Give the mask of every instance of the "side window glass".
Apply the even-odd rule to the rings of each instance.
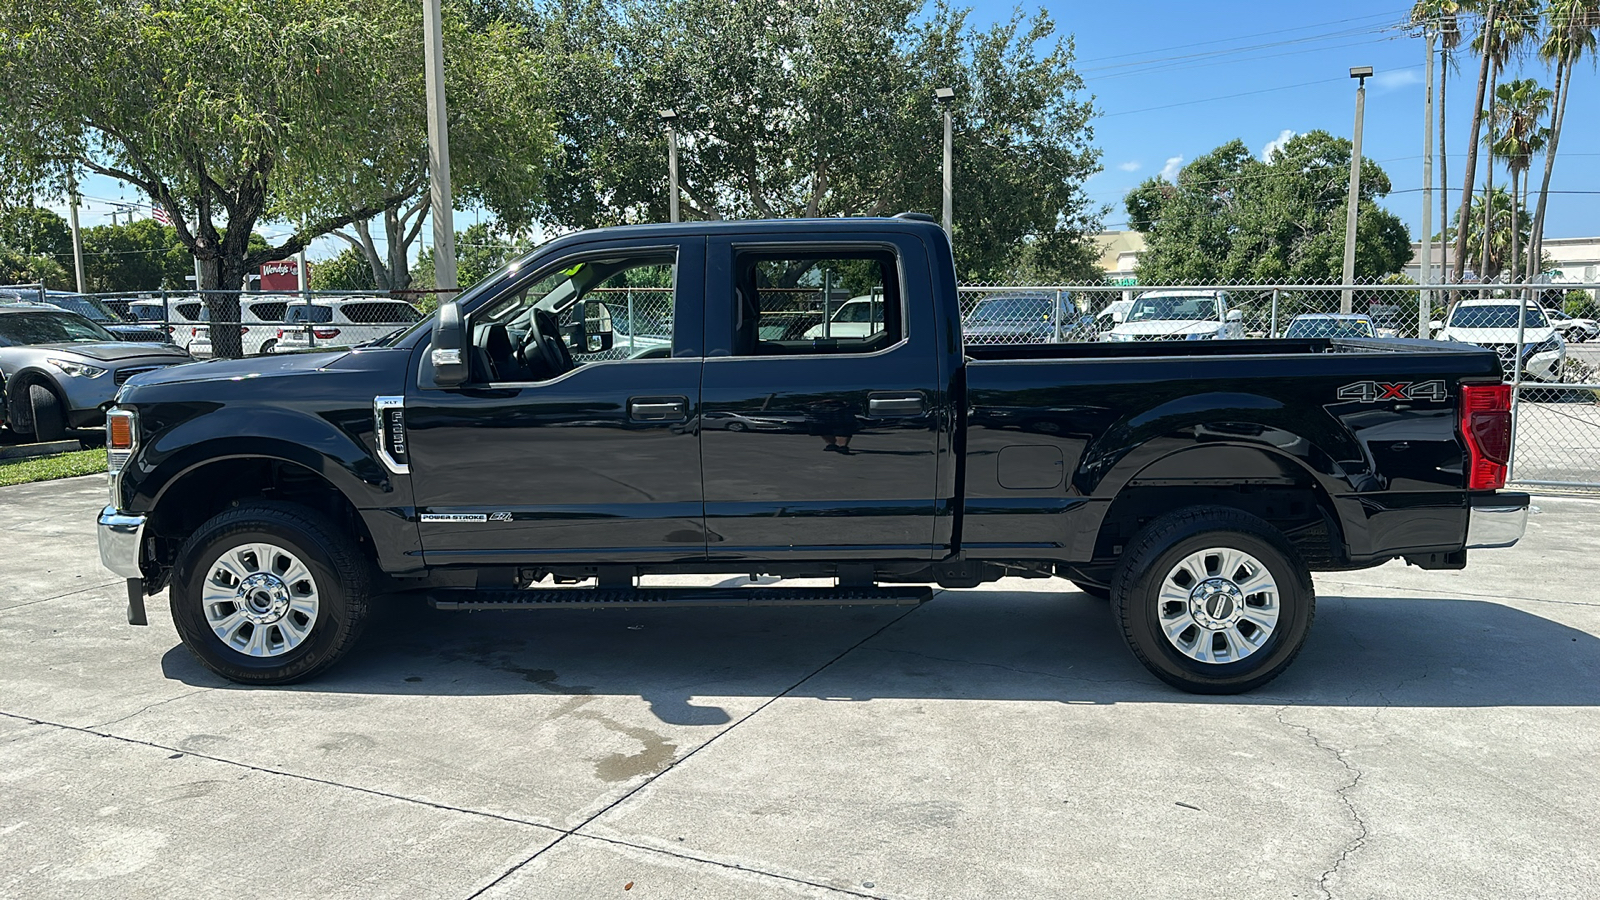
[[[904,336],[903,307],[893,255],[886,252],[869,252],[856,255],[790,255],[742,254],[737,258],[734,295],[735,356],[870,353],[891,346]]]
[[[474,313],[470,320],[473,379],[490,382],[536,382],[554,379],[578,366],[597,361],[670,357],[674,338],[675,255],[670,252],[652,251],[635,255],[591,258],[563,263]],[[574,322],[580,300],[588,307],[587,319],[610,320],[613,347],[601,352],[576,352],[566,344],[567,327]]]

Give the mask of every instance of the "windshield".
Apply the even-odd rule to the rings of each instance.
[[[118,324],[121,320],[116,314],[96,298],[77,296],[49,296],[46,301],[51,305],[83,316],[95,322],[105,324]]]
[[[866,299],[848,301],[838,309],[831,321],[838,323],[883,323],[882,303]]]
[[[1464,306],[1458,307],[1451,316],[1449,326],[1454,328],[1473,329],[1514,329],[1518,328],[1517,315],[1518,307],[1514,304],[1502,305]],[[1523,307],[1523,328],[1542,328],[1549,326],[1542,310],[1535,307]]]
[[[1153,294],[1145,294],[1134,301],[1126,321],[1130,323],[1145,321],[1220,321],[1220,300],[1214,296],[1188,296]]]
[[[42,312],[0,314],[0,340],[11,346],[56,343],[91,342],[116,342],[116,337],[99,325],[71,312]]]
[[[1371,323],[1368,319],[1298,318],[1292,322],[1284,335],[1287,338],[1304,338],[1308,337],[1331,338],[1367,338],[1374,337],[1375,333]]]
[[[990,298],[980,301],[971,313],[970,320],[974,323],[991,322],[1046,321],[1050,320],[1053,303],[1052,298],[1012,296],[1008,297]]]

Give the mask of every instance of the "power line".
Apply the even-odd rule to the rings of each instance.
[[[1268,36],[1344,24],[1371,19],[1388,18],[1405,15],[1405,10],[1398,10],[1393,12],[1372,14],[1366,16],[1345,18],[1331,21],[1211,40],[1148,50],[1133,51],[1128,53],[1111,55],[1080,60],[1080,62],[1100,62],[1106,60],[1123,58],[1145,52],[1158,53],[1238,40]]]

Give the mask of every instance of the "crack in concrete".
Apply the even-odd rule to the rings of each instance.
[[[202,687],[167,699],[150,704],[130,714],[105,722],[84,727],[90,730],[106,728],[125,721],[157,707],[199,694],[218,689],[213,687]]]
[[[119,579],[101,584],[92,585],[57,595],[38,599],[0,608],[0,614],[23,608],[40,603],[61,599],[83,593],[107,588],[121,584]]]
[[[1446,590],[1463,598],[1479,598],[1503,601],[1527,602],[1595,608],[1600,603],[1551,599],[1535,597],[1509,596],[1503,593],[1494,594],[1459,590],[1452,586],[1448,588],[1441,587],[1432,590],[1391,585],[1327,579],[1323,582],[1332,586],[1356,587],[1373,590],[1398,591],[1422,596],[1410,599],[1428,599],[1443,602],[1451,602],[1450,597],[1440,597]],[[1380,599],[1378,598],[1358,597],[1344,599]]]
[[[1352,777],[1349,782],[1336,790],[1336,794],[1345,807],[1358,831],[1356,837],[1345,844],[1336,859],[1318,878],[1317,886],[1327,900],[1333,900],[1334,893],[1328,882],[1335,877],[1348,858],[1363,847],[1369,834],[1369,828],[1348,793],[1358,786],[1364,774],[1362,770],[1350,764],[1346,757],[1346,752],[1325,744],[1308,726],[1285,721],[1283,715],[1288,707],[1280,707],[1275,710],[1275,717],[1279,724],[1287,729],[1299,730],[1319,749],[1331,755]]]

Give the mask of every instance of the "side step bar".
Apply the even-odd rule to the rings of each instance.
[[[889,605],[894,606],[915,606],[932,598],[933,588],[925,586],[881,588],[655,588],[621,589],[586,588],[470,590],[462,589],[437,590],[429,595],[430,604],[440,610],[485,610],[508,609],[646,607],[651,608],[825,606]]]

